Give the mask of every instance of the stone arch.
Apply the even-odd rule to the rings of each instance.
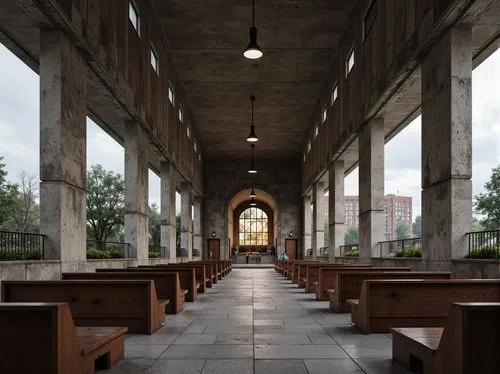
[[[237,218],[242,211],[249,207],[249,195],[251,191],[251,188],[246,188],[235,194],[230,200],[228,204],[228,235],[231,246],[238,242],[236,237],[238,233],[238,220]],[[267,215],[270,221],[269,226],[269,237],[268,241],[269,245],[276,245],[276,241],[278,233],[277,223],[278,221],[278,210],[276,201],[272,195],[265,191],[257,188],[253,189],[257,195],[256,199],[257,207],[263,210]],[[232,248],[228,248],[229,252]]]

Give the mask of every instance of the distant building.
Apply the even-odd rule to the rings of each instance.
[[[412,197],[402,196],[398,196],[393,194],[389,194],[384,197],[385,203],[385,230],[386,240],[396,240],[396,227],[398,222],[401,221],[407,224],[411,235],[411,232],[413,219],[412,218]],[[359,196],[345,196],[345,228],[346,230],[351,227],[359,228]]]

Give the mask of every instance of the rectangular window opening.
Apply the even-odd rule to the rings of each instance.
[[[314,137],[315,139],[318,135],[319,131],[318,125],[316,125],[314,129]]]
[[[338,88],[337,84],[335,84],[332,90],[331,97],[331,103],[332,107],[333,105],[337,99],[338,95]]]
[[[179,106],[178,112],[178,116],[180,123],[183,123],[183,112],[182,107]]]
[[[324,124],[327,118],[327,111],[326,106],[323,110],[322,115],[322,121]]]
[[[355,60],[354,51],[354,47],[350,53],[349,54],[346,63],[346,77],[348,76],[354,66]]]
[[[158,56],[155,49],[153,44],[151,44],[151,65],[153,69],[156,73],[158,76],[159,67]]]
[[[186,127],[186,134],[189,139],[191,139],[191,128],[189,124]]]
[[[198,152],[198,145],[196,139],[194,141],[194,151],[197,152]]]
[[[308,154],[311,150],[311,141],[309,140],[307,144],[307,152]]]
[[[129,19],[137,33],[139,36],[139,12],[135,4],[131,1],[129,1]]]
[[[174,93],[172,88],[170,84],[168,86],[168,98],[171,104],[174,105]]]
[[[363,22],[363,40],[365,40],[366,39],[374,24],[377,16],[377,0],[372,0],[367,9],[365,13],[364,19]]]

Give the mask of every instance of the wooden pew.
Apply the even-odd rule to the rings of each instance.
[[[200,293],[205,293],[206,288],[212,288],[211,270],[211,266],[190,264],[184,263],[180,263],[178,264],[169,264],[147,265],[139,265],[138,268],[140,269],[144,268],[153,269],[179,269],[185,269],[194,268],[195,272],[196,283],[199,284],[197,292]],[[134,267],[128,267],[131,268],[136,268]]]
[[[363,333],[388,333],[391,327],[442,327],[448,314],[452,302],[500,302],[500,279],[468,279],[436,280],[400,279],[398,280],[364,280],[359,299],[348,299],[347,303],[351,305],[351,320]]]
[[[282,260],[276,260],[275,263],[274,267],[275,271],[280,272],[280,270],[282,266]]]
[[[292,276],[291,280],[293,284],[298,284],[299,282],[299,267],[307,264],[311,264],[320,263],[320,261],[316,260],[303,260],[301,261],[294,261],[291,266],[292,266]]]
[[[303,280],[305,284],[305,292],[310,293],[315,293],[317,284],[319,281],[319,269],[321,268],[344,269],[348,268],[353,269],[371,269],[384,269],[382,268],[375,268],[371,267],[371,264],[349,265],[341,264],[329,264],[321,263],[319,264],[306,264],[305,267],[304,279]],[[409,266],[402,268],[393,268],[393,269],[405,271],[406,270],[410,270]],[[301,273],[302,276],[302,270]]]
[[[393,344],[393,359],[412,371],[418,370],[424,374],[470,374],[474,373],[489,374],[497,374],[500,370],[500,303],[453,303],[443,328],[416,327],[412,328],[392,328]]]
[[[346,303],[346,299],[358,299],[361,292],[361,288],[364,280],[381,279],[451,279],[451,272],[437,272],[391,271],[377,272],[343,269],[337,272],[335,284],[327,284],[333,287],[326,290],[329,296],[330,305],[330,309],[337,313],[346,313],[351,311],[350,305]],[[331,269],[320,268],[319,285],[316,291],[316,297],[318,300],[318,293],[327,288],[322,285],[324,273],[328,273]]]
[[[188,290],[182,288],[180,281],[179,273],[173,272],[162,272],[136,271],[124,269],[113,269],[107,272],[102,269],[96,269],[97,273],[62,273],[62,280],[149,280],[153,280],[155,284],[155,288],[158,299],[169,300],[169,302],[166,306],[165,312],[169,314],[176,314],[182,311],[185,306],[185,300]]]
[[[361,292],[361,287],[365,279],[451,279],[451,272],[412,271],[408,268],[403,268],[403,270],[392,268],[373,268],[360,270],[358,269],[337,269],[323,268],[319,270],[318,286],[316,288],[316,299],[322,301],[330,301],[330,309],[337,313],[347,313],[351,311],[350,306],[344,302],[347,299],[358,299]],[[342,284],[338,284],[340,279]]]
[[[75,327],[69,305],[65,303],[0,303],[0,369],[2,373],[73,374],[94,374],[96,365],[98,369],[109,369],[124,357],[124,336],[127,331],[126,327]]]
[[[158,299],[155,288],[155,283],[150,280],[138,280],[134,281],[124,280],[103,281],[69,280],[60,280],[58,281],[2,281],[2,302],[65,302],[69,303],[74,321],[77,326],[117,326],[128,327],[129,333],[141,333],[152,334],[161,327],[165,319],[165,307],[169,300]]]
[[[212,267],[212,274],[213,276],[212,281],[215,285],[220,280],[222,280],[223,275],[221,269],[221,265],[219,261],[203,260],[201,261],[189,261],[188,264],[199,264],[208,265]]]

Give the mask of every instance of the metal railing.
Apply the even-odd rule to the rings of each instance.
[[[5,231],[0,231],[0,261],[33,260],[40,260],[44,258],[44,240],[45,236],[41,234]]]
[[[129,250],[130,244],[128,243],[105,241],[87,240],[87,259],[98,259],[121,258],[129,258]]]
[[[340,248],[340,256],[355,257],[359,257],[359,244],[349,244],[347,245],[341,245]],[[356,254],[357,252],[357,256]]]
[[[380,257],[393,257],[399,254],[403,254],[407,251],[414,250],[421,250],[422,246],[422,238],[409,238],[407,239],[395,240],[387,241],[383,241],[379,242],[379,253]],[[398,256],[401,257],[406,257],[404,256]]]
[[[485,231],[472,232],[466,233],[468,241],[468,250],[469,256],[475,253],[480,254],[480,252],[486,253],[487,252],[491,252],[492,258],[496,252],[498,258],[500,255],[500,230],[489,230]]]

